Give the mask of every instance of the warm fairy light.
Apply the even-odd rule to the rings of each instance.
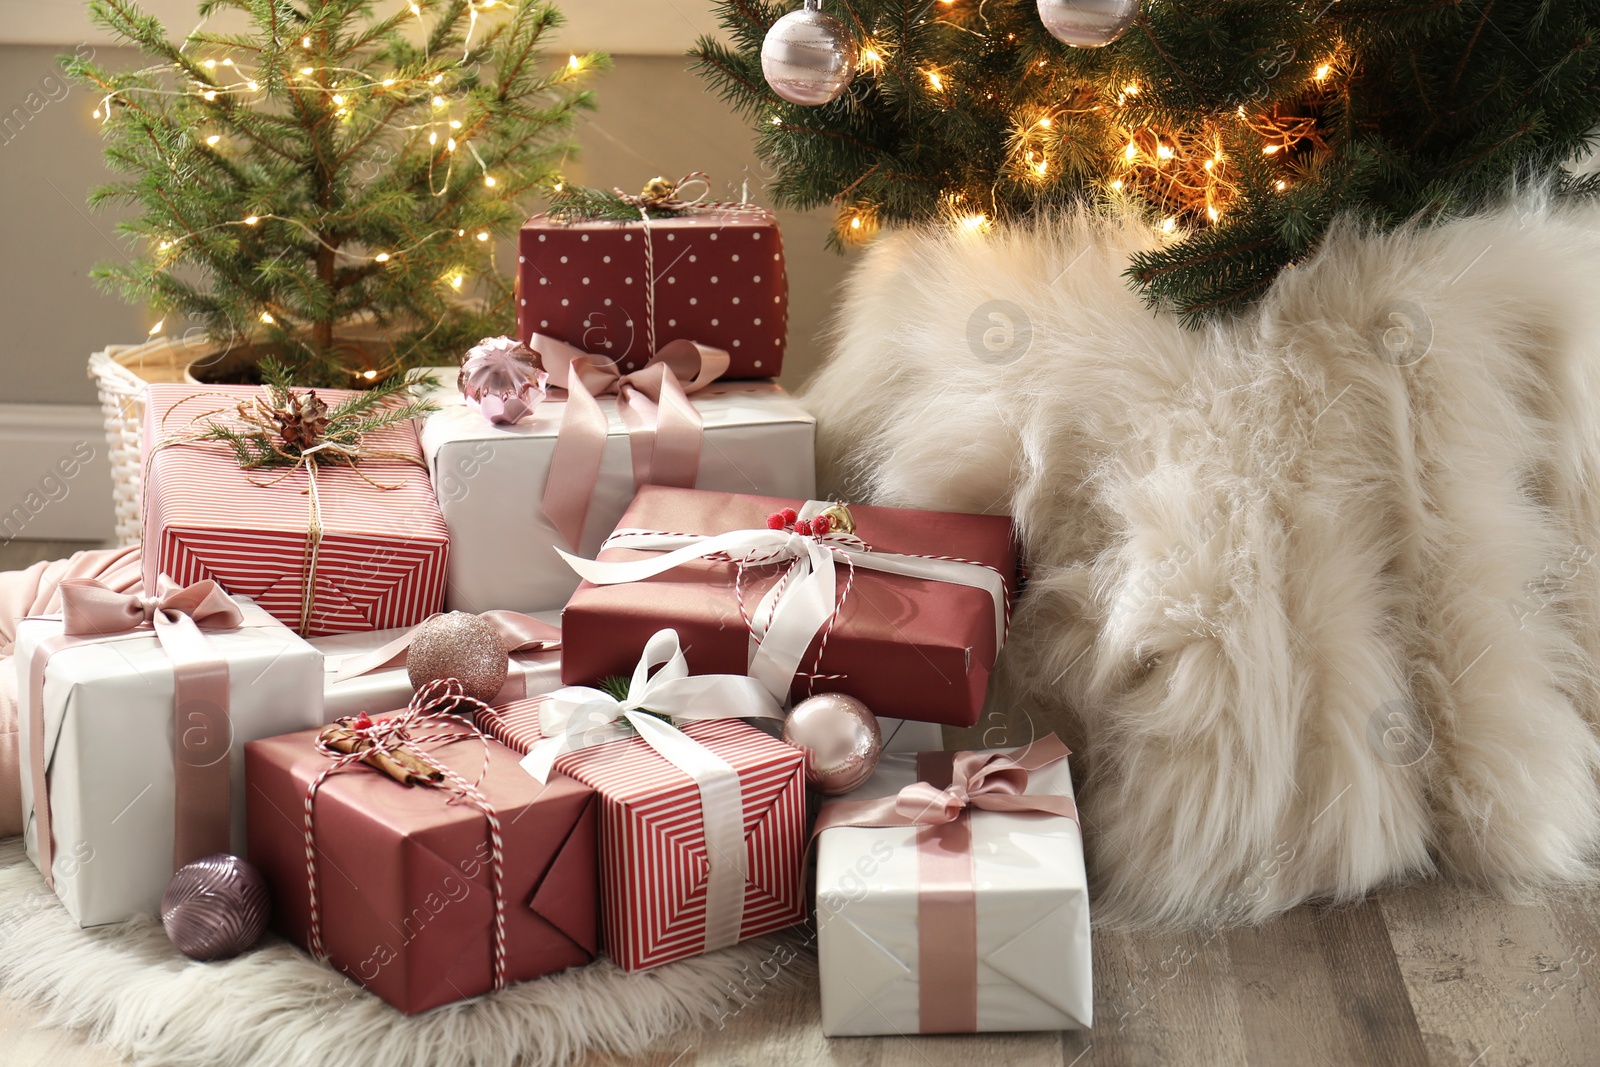
[[[1036,176],[1040,177],[1044,177],[1047,172],[1048,165],[1047,161],[1042,159],[1033,164],[1033,170]]]
[[[370,381],[375,379],[377,375],[376,371],[372,369],[369,369],[362,372],[361,377],[366,380]]]
[[[231,58],[225,58],[220,62],[225,66],[232,66],[235,64]]]
[[[1123,93],[1129,96],[1135,96],[1139,95],[1140,90],[1137,83],[1128,83],[1123,89]]]
[[[491,175],[484,175],[484,183],[486,187],[492,188],[497,185],[497,179]]]
[[[581,61],[576,54],[569,55],[568,65],[569,69],[576,70],[582,66]]]
[[[449,126],[453,129],[460,129],[462,124],[461,124],[460,120],[450,120]]]
[[[984,213],[965,215],[959,222],[960,227],[967,232],[981,232],[989,226],[989,219]]]
[[[147,336],[154,336],[162,330],[164,326],[164,317],[151,327]]]
[[[163,251],[170,249],[173,245],[173,242],[169,240],[162,240],[158,246],[158,250]]]
[[[209,102],[216,100],[217,96],[216,92],[212,90],[208,90],[202,94],[204,99]]]
[[[301,43],[302,47],[307,49],[311,48],[311,40],[309,35],[302,37]]]
[[[1176,224],[1176,219],[1169,216],[1163,220],[1161,227],[1162,233],[1171,233],[1175,230]]]
[[[207,69],[214,69],[218,63],[213,59],[206,59],[203,64]]]
[[[869,46],[862,49],[859,56],[859,64],[860,68],[870,73],[877,73],[881,71],[884,60],[881,51],[876,47]]]
[[[457,143],[454,138],[448,138],[446,144],[446,148],[448,152],[452,152],[457,148]]]
[[[1264,146],[1261,151],[1265,155],[1275,155],[1280,150],[1281,146],[1273,144]]]
[[[332,102],[337,106],[343,106],[345,99],[341,94],[336,94],[331,97]]]
[[[851,219],[850,226],[852,230],[859,230],[862,226],[862,221],[860,217],[856,216]]]
[[[444,107],[446,102],[442,96],[435,95],[430,102],[434,108],[440,108]]]
[[[387,88],[388,87],[392,87],[395,83],[395,79],[391,78],[387,78],[382,81],[382,86]]]
[[[412,3],[408,6],[410,11],[413,16],[420,17],[422,13],[420,8],[417,3]]]
[[[1275,184],[1276,191],[1284,191],[1287,187],[1287,182],[1283,180],[1278,180]]]
[[[1313,76],[1315,80],[1320,82],[1326,79],[1331,72],[1331,64],[1325,62],[1317,67]]]
[[[479,242],[485,242],[489,240],[489,234],[485,231],[481,231],[476,235]]]
[[[564,182],[557,182],[553,187],[553,192],[559,193],[564,190]]]
[[[771,120],[772,124],[776,126],[782,126],[782,121],[781,117],[774,115]]]
[[[276,320],[274,318],[269,312],[262,311],[260,318],[260,321],[265,324],[274,324]]]
[[[1213,206],[1207,206],[1207,212],[1208,218],[1212,221],[1216,221],[1219,216],[1218,210]]]
[[[1052,122],[1049,116],[1045,116],[1038,120],[1037,125],[1043,127],[1048,128],[1052,126]]]
[[[1216,161],[1212,159],[1206,159],[1202,165],[1204,170],[1209,171],[1213,170]]]
[[[943,91],[944,85],[941,77],[938,71],[934,70],[928,70],[925,73],[931,87],[935,91]]]
[[[428,140],[431,146],[437,144],[438,136],[437,132],[430,132]]]
[[[243,221],[245,225],[254,226],[260,221],[258,216],[253,215],[245,218]]]
[[[453,275],[448,279],[449,283],[454,289],[459,290],[462,286],[464,279],[462,274],[458,273]]]
[[[1173,158],[1174,151],[1170,146],[1164,144],[1158,144],[1156,153],[1159,159],[1166,160]]]
[[[1131,161],[1137,157],[1138,153],[1138,148],[1136,143],[1131,140],[1126,146],[1123,153],[1125,159]]]
[[[443,81],[444,77],[444,73],[438,73],[431,79],[429,84],[436,85]]]
[[[387,262],[391,259],[390,254],[385,252],[379,253],[374,257],[374,261],[381,263]]]
[[[260,87],[258,82],[254,80],[249,80],[246,85],[251,92],[259,91]]]
[[[299,73],[304,76],[309,76],[314,73],[314,68],[310,67],[300,68]]]
[[[212,134],[206,138],[206,143],[210,146],[214,146],[221,142],[221,135]]]
[[[1122,179],[1116,179],[1110,183],[1110,188],[1114,190],[1121,190],[1124,184]]]

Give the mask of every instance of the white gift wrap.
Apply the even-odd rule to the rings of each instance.
[[[161,896],[173,873],[175,780],[174,769],[174,681],[172,665],[152,630],[60,650],[49,659],[44,686],[46,761],[56,848],[53,864],[56,893],[82,927],[158,913]],[[246,625],[238,630],[204,631],[206,638],[227,659],[230,676],[232,849],[241,856],[245,849],[245,789],[242,747],[244,742],[313,727],[322,724],[323,665],[320,652],[250,601],[237,597]],[[60,620],[29,620],[20,624],[14,660],[18,672],[19,738],[26,844],[29,856],[38,864],[30,752],[31,691],[29,673],[33,650],[40,641],[63,632]]]
[[[310,643],[323,654],[328,677],[324,689],[324,721],[329,722],[364,711],[372,715],[390,712],[407,706],[414,692],[405,665],[376,670],[334,683],[331,678],[347,658],[373,651],[407,632],[404,628],[360,633],[349,633],[314,639]],[[520,675],[526,688],[525,698],[544,695],[560,687],[560,651],[520,652],[510,656],[507,687],[492,703],[498,704],[520,698],[514,691],[513,679]],[[535,618],[559,627],[560,611],[534,613]]]
[[[566,403],[546,400],[524,424],[497,427],[467,407],[460,395],[440,390],[431,397],[443,407],[425,421],[421,440],[451,539],[446,608],[474,613],[499,608],[530,613],[561,609],[579,584],[579,577],[555,554],[558,547],[592,558],[623,515],[635,492],[629,440],[613,396],[598,398],[609,424],[598,483],[587,513],[581,546],[568,546],[542,511],[542,497]],[[770,381],[715,383],[689,397],[705,422],[697,487],[709,490],[808,499],[815,493],[814,419],[780,387]]]
[[[978,1031],[1060,1030],[1090,1027],[1092,1019],[1092,983],[1088,900],[1081,834],[1076,822],[1063,818],[972,810],[978,945]],[[919,1033],[918,886],[917,828],[834,827],[821,833],[817,846],[817,917],[823,1032],[827,1037]],[[916,755],[891,752],[867,784],[840,800],[856,800],[890,795],[916,780]],[[1074,794],[1066,760],[1030,774],[1029,793]]]

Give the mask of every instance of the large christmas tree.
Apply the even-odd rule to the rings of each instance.
[[[1592,193],[1596,183],[1560,175],[1559,164],[1590,151],[1600,116],[1600,4],[1583,0],[1148,0],[1124,35],[1102,48],[1070,48],[1046,31],[1038,7],[1071,17],[1074,3],[1058,0],[833,0],[825,5],[859,52],[857,75],[840,99],[814,108],[784,102],[763,80],[760,52],[767,30],[796,3],[718,0],[729,42],[703,38],[695,52],[698,67],[757,128],[759,153],[778,170],[774,193],[785,206],[835,208],[837,241],[867,240],[882,224],[944,219],[977,229],[1085,202],[1129,202],[1143,209],[1173,240],[1134,262],[1129,274],[1151,303],[1194,319],[1258,296],[1284,267],[1311,254],[1336,214],[1350,210],[1380,225],[1462,212],[1505,192],[1514,181],[1554,175],[1562,193]]]
[[[120,228],[134,239],[134,255],[98,268],[96,275],[131,300],[202,323],[214,343],[282,360],[301,384],[362,384],[416,365],[451,361],[483,335],[508,332],[513,318],[507,273],[493,264],[494,237],[507,235],[527,217],[527,200],[554,185],[576,110],[591,103],[582,81],[605,57],[542,55],[560,15],[546,0],[389,0],[380,7],[372,0],[204,0],[200,15],[235,9],[248,16],[248,33],[198,31],[178,42],[130,0],[93,0],[91,18],[150,57],[145,68],[119,73],[73,58],[69,70],[100,94],[96,116],[105,123],[108,162],[129,177],[95,191],[95,203],[124,202],[137,210]],[[384,340],[378,347],[357,342],[374,325]]]

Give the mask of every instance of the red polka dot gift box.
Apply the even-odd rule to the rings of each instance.
[[[675,339],[684,339],[727,351],[731,363],[724,379],[771,378],[781,373],[787,330],[787,280],[780,231],[771,213],[759,207],[693,210],[680,216],[628,222],[602,220],[559,222],[542,215],[530,219],[520,231],[517,304],[519,337],[526,342],[539,333],[616,361],[624,373],[643,368],[653,352]]]

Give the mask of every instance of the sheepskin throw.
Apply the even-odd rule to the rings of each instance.
[[[1310,898],[1353,898],[1384,882],[1437,870],[1511,892],[1593,876],[1600,806],[1600,211],[1524,206],[1382,236],[1338,227],[1313,261],[1284,273],[1248,314],[1195,331],[1145,309],[1122,277],[1129,255],[1162,239],[1135,221],[1081,215],[1032,232],[898,234],[879,241],[850,279],[830,361],[807,392],[822,427],[825,482],[844,497],[876,503],[1015,515],[1031,568],[991,706],[1068,735],[1082,759],[1082,806],[1103,923],[1204,924],[1260,920]]]

